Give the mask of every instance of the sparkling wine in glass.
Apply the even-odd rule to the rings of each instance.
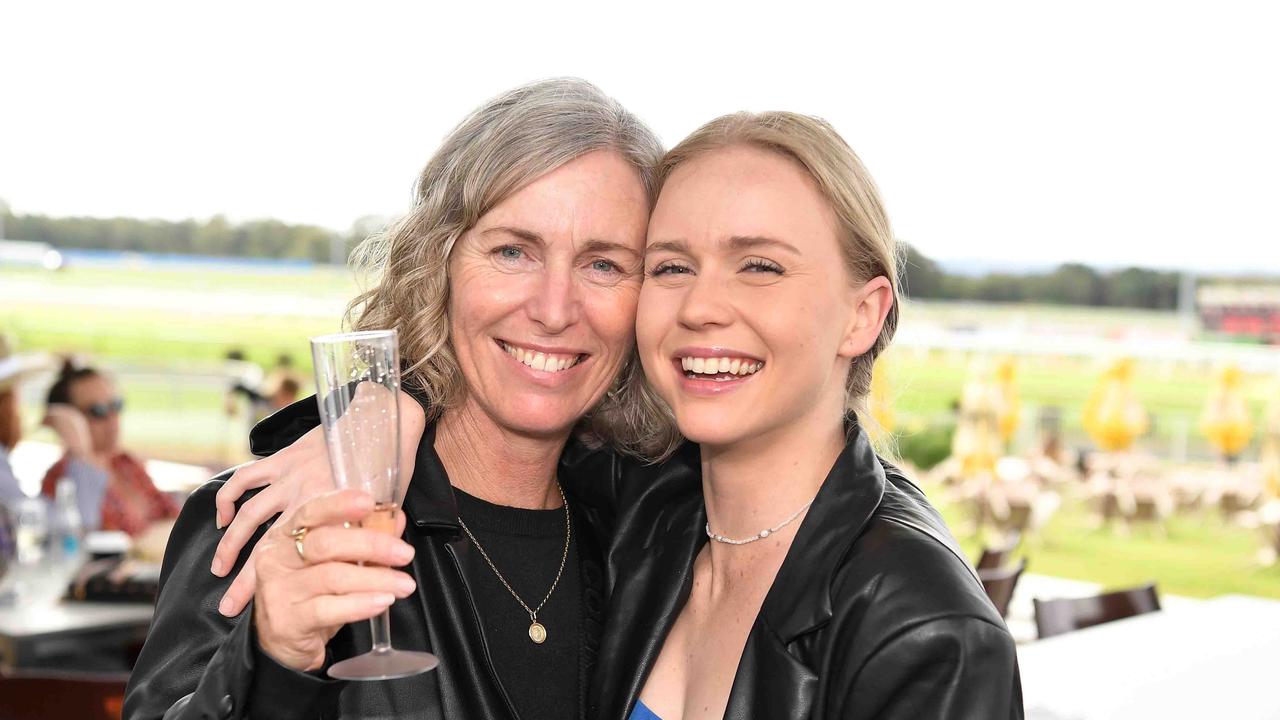
[[[399,430],[397,397],[399,389],[398,341],[396,330],[341,333],[311,339],[319,409],[335,484],[339,489],[358,488],[371,495],[376,509],[361,523],[363,527],[390,534],[395,533],[399,482]],[[327,672],[333,678],[348,680],[385,680],[410,676],[434,669],[439,662],[431,653],[397,650],[391,646],[388,608],[371,620],[373,646],[370,652],[336,663]]]

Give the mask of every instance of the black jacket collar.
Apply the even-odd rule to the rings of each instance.
[[[856,426],[849,441],[835,461],[805,518],[762,606],[761,615],[767,625],[786,643],[814,628],[822,625],[833,615],[829,593],[814,593],[812,588],[829,586],[834,572],[857,537],[880,505],[885,489],[885,473],[866,434]],[[833,527],[841,527],[841,532],[830,532]]]
[[[457,534],[461,533],[455,496],[447,474],[434,447],[436,423],[431,421],[425,428],[418,447],[414,471],[407,490],[404,503],[407,516],[419,528]]]

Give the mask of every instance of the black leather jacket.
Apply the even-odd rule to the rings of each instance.
[[[869,719],[1000,719],[1024,717],[1014,642],[939,515],[910,480],[877,457],[865,433],[855,427],[798,531],[750,633],[733,684],[725,717],[732,720]],[[689,473],[658,471],[641,483],[623,483],[613,543],[606,556],[610,599],[596,678],[591,689],[589,715],[600,720],[626,720],[690,590],[694,559],[707,540],[701,491],[689,492]]]
[[[848,718],[1022,718],[1015,646],[941,519],[914,485],[876,457],[864,433],[856,429],[805,519],[747,641],[725,716],[732,719]],[[214,485],[207,486],[187,501],[167,553],[156,619],[126,697],[125,718],[159,718],[174,702],[169,718],[269,717],[349,717],[512,718],[516,716],[493,673],[455,557],[471,547],[458,539],[452,495],[426,433],[405,507],[415,547],[419,597],[393,605],[393,644],[447,654],[450,660],[422,680],[341,684],[283,669],[255,649],[247,610],[236,622],[219,616],[214,608],[227,583],[207,572],[219,534],[212,527]],[[626,720],[689,589],[693,559],[706,540],[697,447],[687,443],[665,464],[648,467],[571,443],[561,462],[561,478],[581,512],[574,527],[593,527],[607,547],[605,571],[586,561],[582,569],[587,628],[605,623],[584,716],[595,720]],[[262,454],[287,444],[318,421],[304,400],[265,422],[254,433],[254,452]],[[366,623],[347,627],[330,645],[335,658],[369,647]],[[582,656],[597,658],[595,642],[589,642]]]
[[[235,619],[224,618],[215,608],[230,581],[210,575],[209,567],[221,533],[214,528],[214,498],[227,473],[198,489],[185,503],[166,550],[155,617],[126,692],[124,716],[127,720],[229,718],[390,718],[516,720],[518,716],[492,666],[467,578],[460,572],[465,556],[476,551],[461,533],[451,486],[433,447],[434,426],[424,433],[403,507],[408,520],[404,538],[417,548],[410,572],[417,578],[418,592],[391,607],[392,642],[397,648],[432,651],[442,658],[434,672],[401,680],[346,683],[281,667],[257,648],[252,629],[252,606]],[[580,673],[580,687],[587,687],[594,663],[604,608],[602,550],[595,528],[602,524],[599,511],[575,496],[571,502],[580,563],[584,635],[579,668],[546,668],[547,672]],[[255,454],[267,454],[288,444],[317,423],[314,400],[287,408],[258,426],[252,436]],[[330,659],[342,659],[366,651],[371,645],[368,623],[347,624],[329,644]],[[234,569],[238,572],[248,555],[245,551]]]

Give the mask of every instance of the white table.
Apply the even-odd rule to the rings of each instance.
[[[1118,621],[1018,646],[1027,720],[1181,719],[1218,719],[1245,720],[1280,719],[1280,602],[1244,596],[1224,596],[1204,602]]]
[[[93,647],[124,648],[145,638],[153,613],[153,606],[146,603],[104,603],[64,601],[58,603],[19,607],[0,607],[0,665],[9,668],[23,668],[40,667],[60,658],[69,657]]]

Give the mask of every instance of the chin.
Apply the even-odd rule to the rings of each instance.
[[[681,435],[688,440],[702,445],[721,446],[733,444],[749,437],[754,434],[742,416],[724,413],[690,412],[676,415],[677,425]]]
[[[505,427],[520,434],[535,436],[552,436],[570,430],[586,412],[579,412],[576,404],[554,401],[536,397],[534,398],[511,398],[499,408],[498,416]]]

